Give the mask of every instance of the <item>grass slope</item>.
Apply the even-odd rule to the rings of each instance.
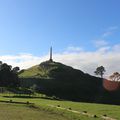
[[[81,71],[65,65],[61,63],[55,62],[45,61],[47,62],[43,62],[39,65],[34,66],[26,70],[22,71],[19,74],[20,79],[21,77],[21,86],[24,87],[31,87],[34,85],[36,85],[40,92],[51,96],[55,96],[62,99],[82,101],[95,101],[96,99],[96,95],[97,97],[100,92],[99,91],[102,86],[102,80],[96,77],[86,74],[85,73]]]
[[[29,98],[10,98],[0,97],[0,100],[8,100],[12,99],[14,101],[21,101],[25,102],[29,101],[30,102],[35,103],[35,105],[36,105],[44,109],[44,110],[48,112],[49,110],[50,114],[54,114],[55,112],[55,116],[57,114],[58,116],[61,115],[69,119],[76,120],[95,120],[93,119],[101,120],[101,116],[105,114],[110,117],[114,118],[118,120],[120,119],[120,106],[112,105],[97,104],[89,103],[76,102],[66,101],[49,100],[45,99],[31,98],[27,99]],[[59,106],[67,109],[70,108],[73,110],[80,111],[78,112],[86,111],[90,114],[97,115],[98,117],[99,118],[94,118],[86,116],[79,114],[75,114],[68,112],[59,110],[55,108],[52,108],[50,107],[51,105],[56,106],[60,105]],[[64,119],[62,118],[61,120],[64,120],[65,118]],[[52,112],[52,113],[50,112],[51,110]],[[45,114],[47,114],[46,112]],[[31,114],[32,116],[32,113]]]
[[[0,102],[0,109],[1,107],[0,112],[0,120],[68,120],[68,119],[58,114],[52,114],[46,111],[34,109],[35,108],[31,108],[24,105],[14,104],[16,105],[12,104],[7,104],[3,103],[1,104]]]
[[[38,65],[34,66],[26,70],[23,70],[25,71],[20,74],[19,73],[19,77],[26,78],[30,78],[28,77],[32,78],[36,78],[37,76],[37,78],[41,77],[39,78],[43,77],[47,77],[47,72],[46,74],[47,71],[43,69]]]
[[[19,73],[19,77],[22,78],[20,77],[25,78],[51,78],[51,72],[55,70],[58,71],[59,70],[63,70],[63,72],[66,71],[71,71],[69,70],[73,71],[74,69],[73,68],[57,62],[53,62],[47,61],[45,62],[43,62],[39,65],[34,66],[26,70],[23,70],[23,71]]]

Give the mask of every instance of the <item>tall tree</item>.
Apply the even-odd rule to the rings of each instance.
[[[114,72],[109,78],[113,81],[120,81],[120,73],[116,72]]]
[[[103,76],[106,71],[104,67],[102,66],[99,67],[98,66],[94,72],[96,75],[100,75],[102,79],[103,77]]]

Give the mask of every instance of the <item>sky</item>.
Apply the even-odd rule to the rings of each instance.
[[[14,66],[18,66],[22,69],[25,69],[37,64],[48,59],[49,59],[49,49],[51,45],[53,48],[53,58],[54,60],[84,71],[90,74],[94,74],[96,67],[103,65],[106,69],[106,76],[110,75],[114,72],[120,72],[119,62],[120,60],[120,13],[119,15],[120,7],[120,0],[58,0],[0,0],[0,60]]]

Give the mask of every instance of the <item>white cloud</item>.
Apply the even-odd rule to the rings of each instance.
[[[69,46],[65,51],[66,53],[73,52],[80,52],[84,50],[82,49],[84,48],[80,47]]]
[[[116,45],[112,47],[104,47],[100,48],[95,51],[83,51],[75,52],[75,51],[67,53],[67,52],[53,54],[53,57],[54,61],[61,62],[65,64],[81,70],[88,73],[93,74],[96,68],[97,67],[103,65],[106,69],[106,75],[110,75],[114,72],[120,72],[120,65],[119,67],[120,59],[120,45]],[[30,67],[34,65],[39,64],[43,61],[45,61],[49,59],[49,55],[46,55],[41,57],[32,55],[33,54],[17,54],[19,55],[11,56],[13,55],[8,55],[0,56],[0,60],[9,64],[10,64],[14,66],[20,66],[21,69]]]
[[[24,68],[28,68],[32,66],[33,65],[34,65],[38,64],[48,58],[45,58],[48,56],[41,57],[35,56],[31,54],[19,54],[17,55],[8,55],[0,56],[0,60],[9,64],[13,65],[14,66],[19,66],[22,70]]]
[[[83,70],[85,72],[89,72],[87,73],[93,74],[94,71],[96,67],[103,65],[106,69],[106,75],[109,75],[116,71],[120,72],[120,65],[119,67],[120,56],[119,51],[120,53],[120,49],[114,51],[114,49],[112,49],[116,46],[112,46],[114,47],[109,48],[111,47],[101,48],[96,51],[92,52],[84,52],[86,51],[77,53],[62,54],[58,54],[54,55],[54,59],[57,61],[59,61],[71,66],[74,66],[72,67],[77,68]]]
[[[116,29],[117,31],[118,27],[116,26],[112,26],[108,28],[107,28],[103,34],[102,35],[103,38],[107,37],[111,35],[115,32]]]
[[[105,39],[114,33],[118,28],[117,26],[112,26],[108,28],[107,28],[104,33],[100,36],[99,37],[99,38],[93,41],[93,42],[95,46],[96,47],[100,48],[101,47],[110,45],[108,44],[110,43],[106,40]]]
[[[93,41],[95,46],[98,47],[102,47],[108,45],[108,42],[102,39],[98,39],[98,40]]]
[[[120,44],[118,44],[114,46],[113,49],[113,50],[117,52],[118,51],[120,51]]]

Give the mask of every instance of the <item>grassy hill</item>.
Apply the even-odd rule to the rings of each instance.
[[[46,72],[48,71],[43,69],[38,65],[37,65],[35,66],[34,66],[28,69],[23,71],[23,72],[20,73],[19,77],[28,78],[38,78],[47,77],[48,76]]]
[[[47,62],[43,62],[39,65],[34,66],[26,70],[21,71],[19,75],[19,77],[28,78],[54,78],[58,76],[58,73],[60,77],[64,76],[67,76],[68,78],[68,74],[70,76],[75,74],[75,73],[78,71],[69,66],[67,66],[61,63],[56,62],[46,61]],[[78,72],[82,75],[84,73],[81,71]]]
[[[52,61],[45,61],[38,65],[37,65],[25,70],[22,70],[19,74],[20,80],[21,78],[21,86],[24,87],[30,88],[31,87],[36,86],[37,91],[41,93],[45,94],[49,96],[53,96],[58,98],[63,99],[75,101],[94,102],[106,103],[113,104],[120,104],[120,94],[119,96],[120,91],[119,90],[114,92],[115,91],[111,92],[107,91],[103,88],[103,81],[101,78],[95,77],[85,73],[80,70],[75,69],[69,66],[64,65],[64,64]]]
[[[102,80],[99,78],[92,76],[81,71],[65,65],[61,63],[56,62],[46,61],[47,62],[42,62],[41,64],[34,66],[26,70],[21,71],[19,74],[19,76],[21,80],[21,85],[24,87],[31,87],[34,85],[36,85],[38,90],[43,93],[51,96],[55,96],[59,98],[64,99],[86,101],[96,101],[97,97],[100,93],[99,92],[102,86]]]

